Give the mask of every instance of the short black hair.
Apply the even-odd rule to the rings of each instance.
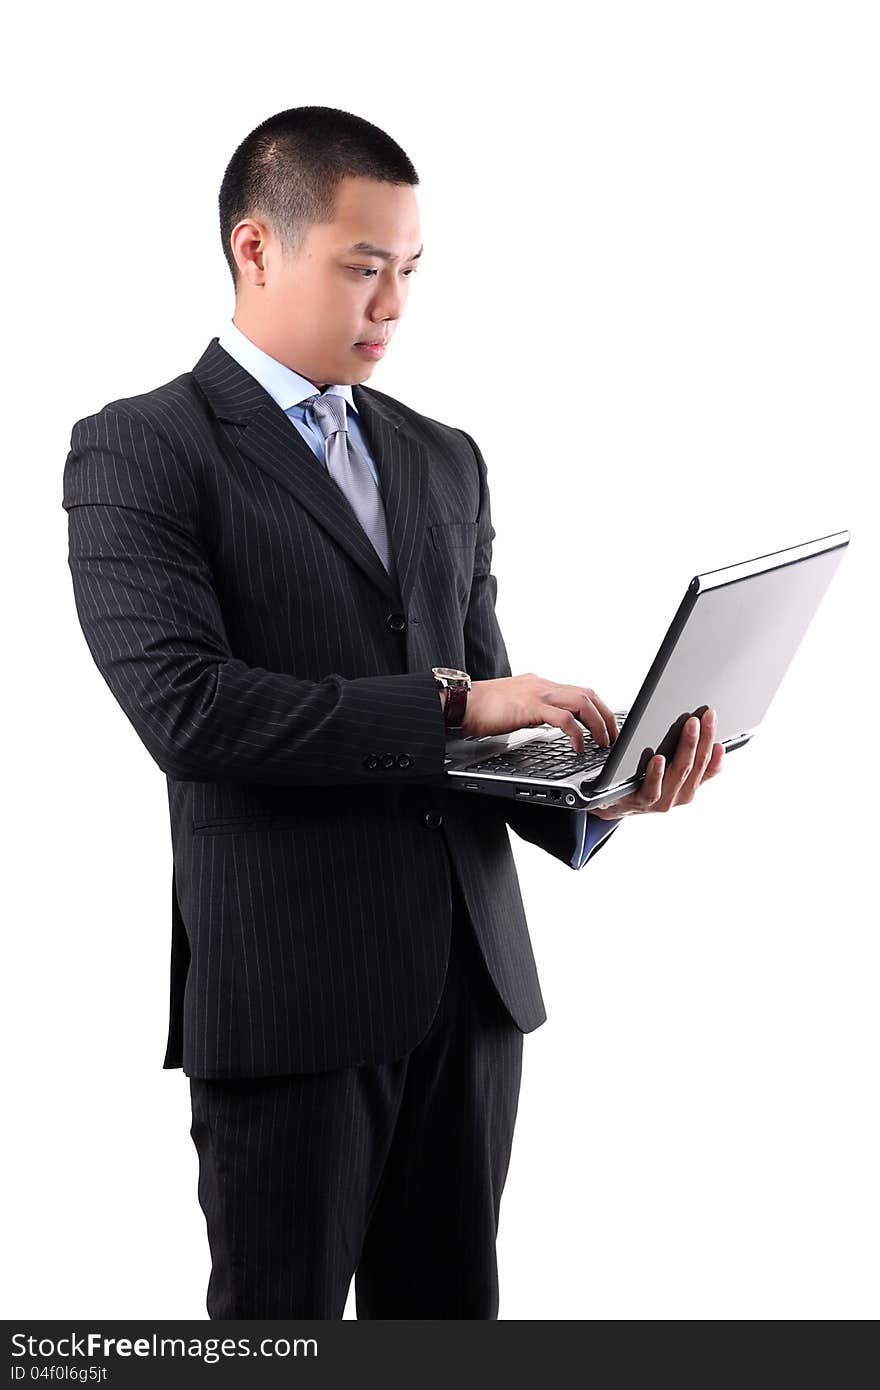
[[[235,151],[224,174],[219,195],[219,215],[223,249],[237,292],[239,275],[230,241],[233,228],[246,217],[260,217],[278,236],[285,254],[299,250],[310,225],[332,220],[338,184],[346,176],[366,177],[397,184],[418,185],[419,179],[413,164],[399,145],[381,129],[353,113],[325,106],[300,106],[270,116],[248,134]]]

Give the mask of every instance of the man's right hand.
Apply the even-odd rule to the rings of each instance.
[[[505,733],[546,723],[557,726],[566,734],[577,752],[583,752],[585,742],[583,726],[587,727],[599,746],[611,746],[618,734],[614,713],[592,688],[567,685],[547,680],[533,673],[523,675],[473,682],[467,700],[462,734],[480,736]]]

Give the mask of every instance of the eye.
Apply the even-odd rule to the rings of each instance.
[[[348,267],[356,273],[366,277],[371,277],[378,274],[378,270],[374,268],[356,267]],[[403,272],[403,274],[409,278],[419,267],[413,267]]]

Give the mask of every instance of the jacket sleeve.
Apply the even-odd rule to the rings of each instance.
[[[576,869],[582,868],[617,826],[621,818],[609,821],[604,820],[586,810],[581,809],[575,812],[579,819],[576,847],[571,859],[571,868]]]
[[[201,530],[198,491],[183,451],[173,448],[151,424],[110,406],[75,423],[64,469],[62,506],[68,513],[69,561],[77,613],[88,647],[107,685],[157,764],[170,778],[197,781],[227,780],[266,783],[414,783],[443,776],[445,739],[443,713],[431,671],[348,679],[333,673],[317,683],[244,663],[231,652]],[[369,766],[365,760],[376,749],[393,753],[393,766]]]
[[[491,570],[492,546],[496,533],[492,523],[486,464],[476,442],[465,431],[460,430],[475,455],[480,477],[480,505],[478,518],[474,574],[465,625],[466,668],[473,680],[496,679],[513,675],[496,614],[497,580]],[[508,825],[523,839],[538,846],[573,869],[579,869],[592,859],[611,838],[617,824],[595,844],[591,852],[578,862],[576,853],[581,843],[584,812],[523,804],[498,798]]]

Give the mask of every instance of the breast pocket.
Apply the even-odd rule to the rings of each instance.
[[[425,579],[432,594],[447,593],[454,596],[457,607],[463,617],[467,613],[474,570],[477,522],[460,521],[430,524],[429,528],[432,544],[425,552]]]

